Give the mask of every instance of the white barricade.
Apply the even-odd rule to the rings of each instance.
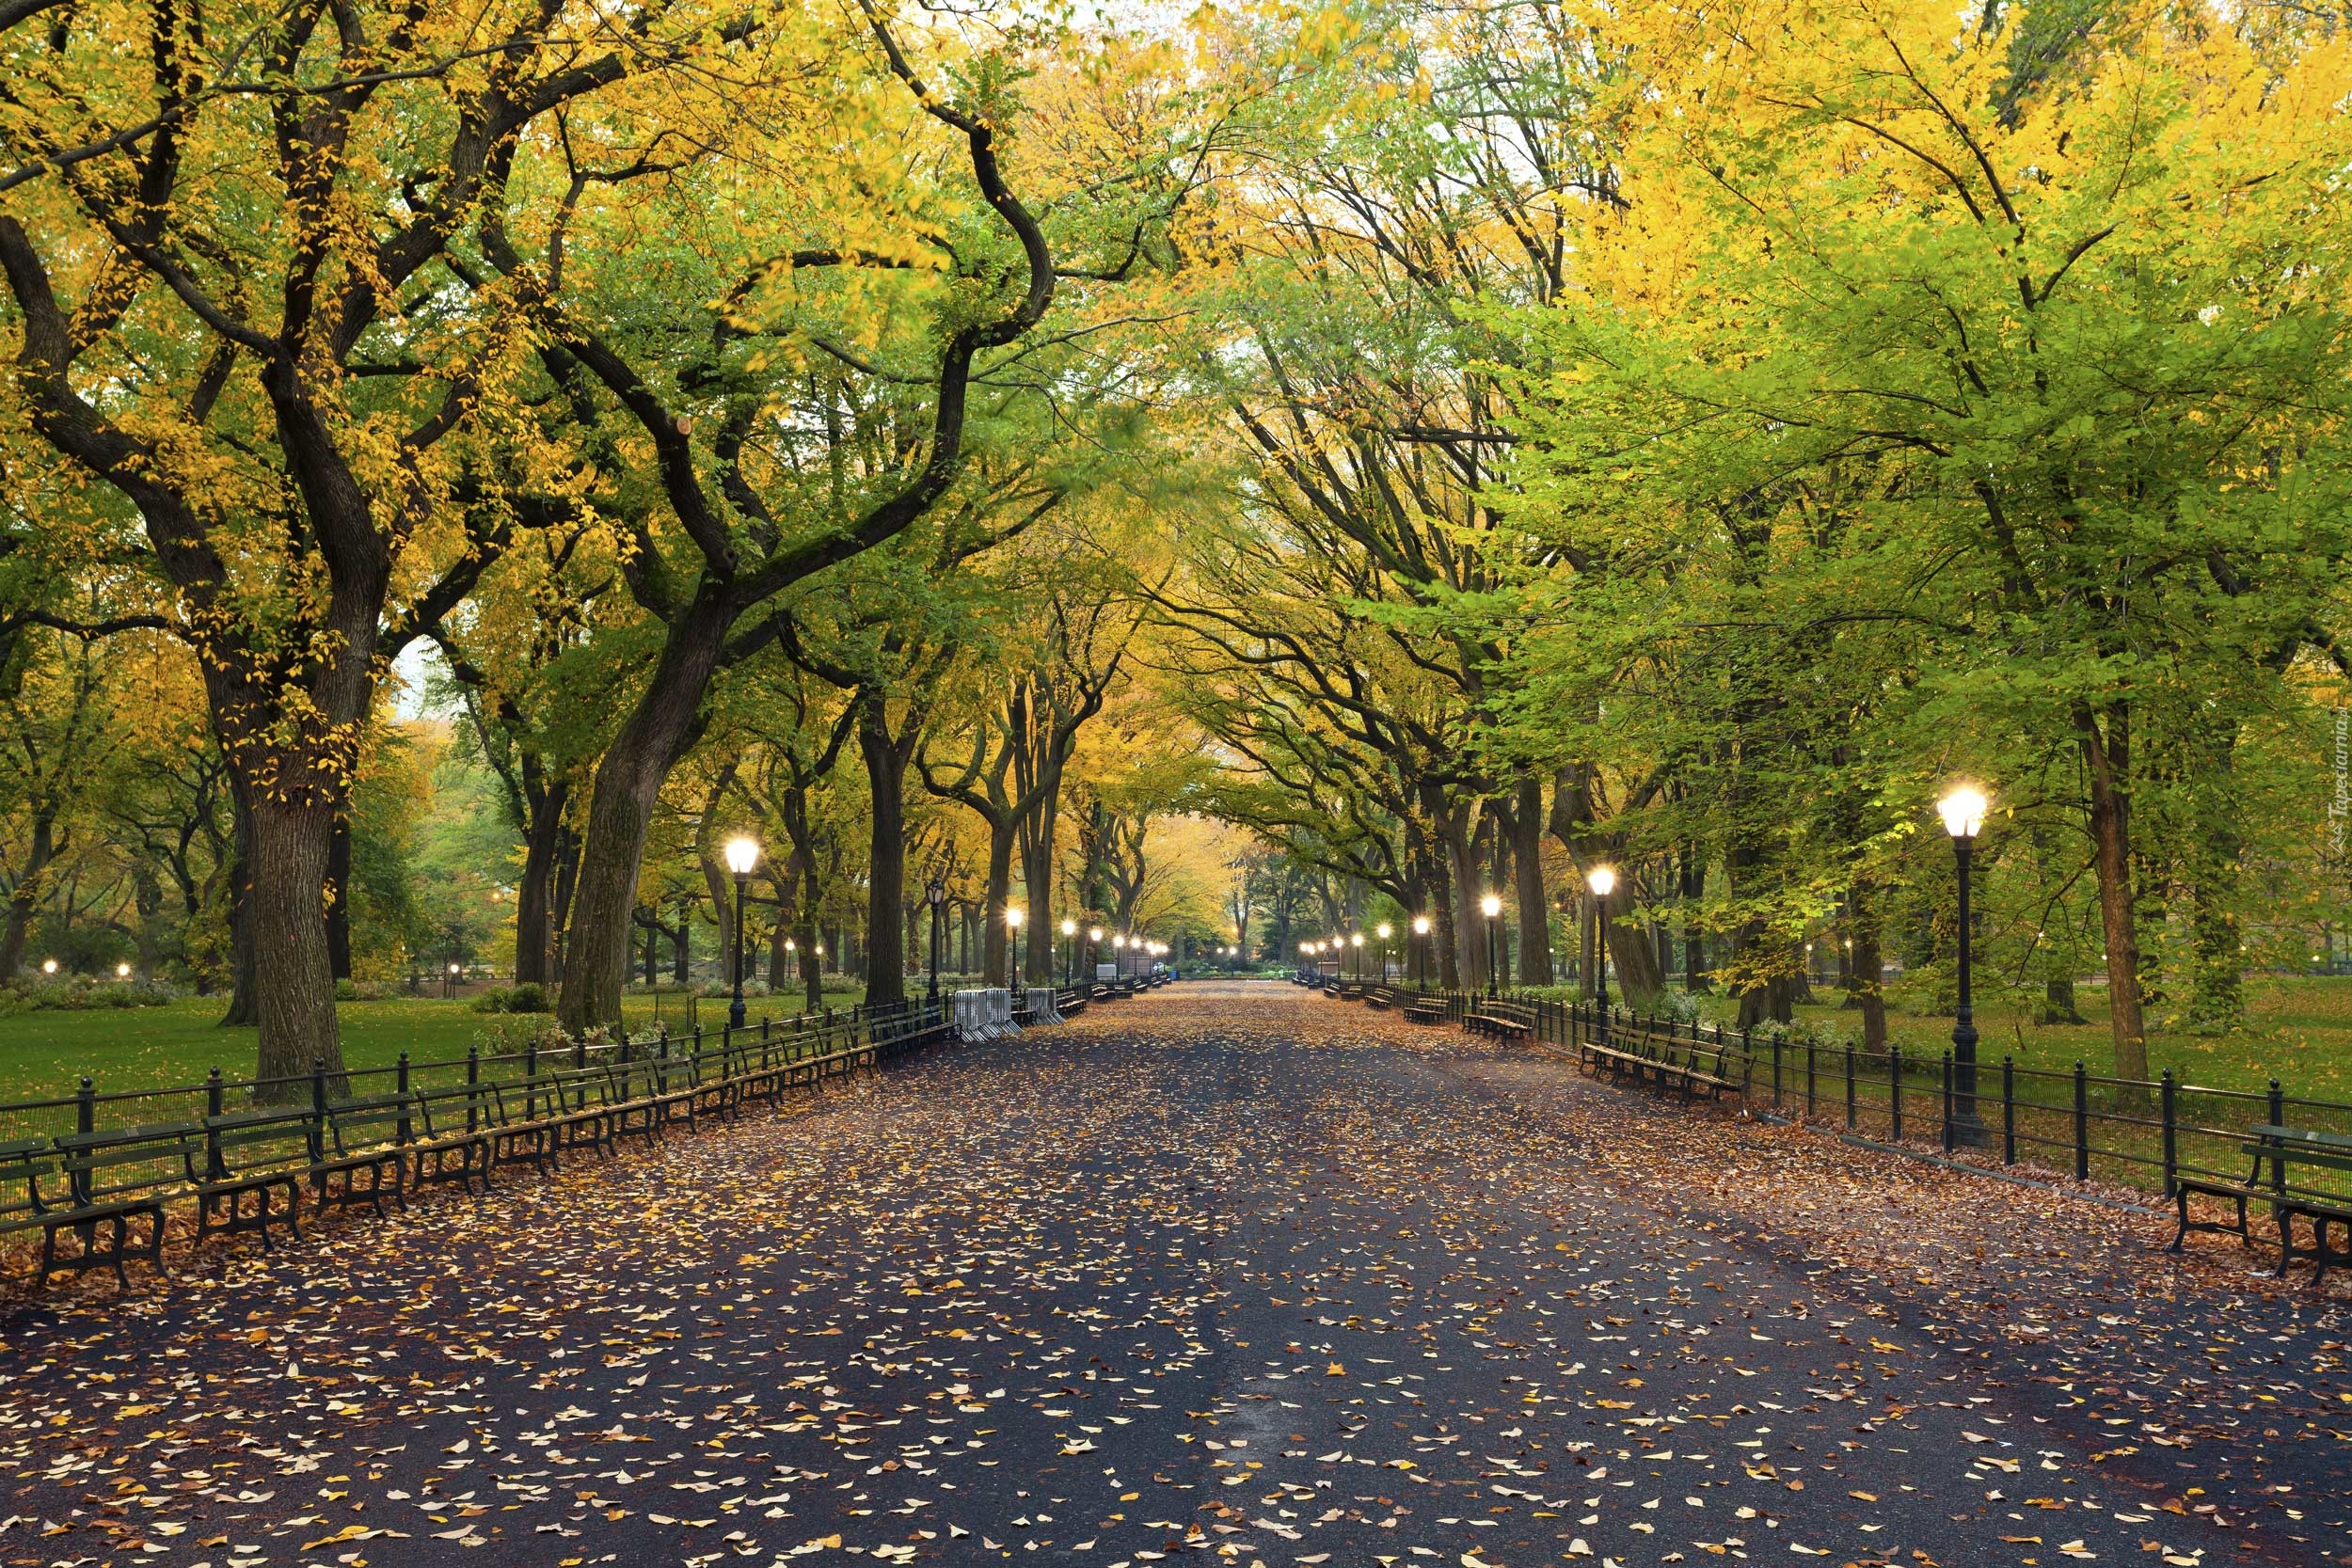
[[[1058,1012],[1057,994],[1052,987],[1033,987],[1026,989],[1026,1009],[1032,1025],[1042,1023],[1059,1023],[1066,1022]]]
[[[960,990],[954,993],[952,1016],[959,1037],[964,1041],[988,1040],[1021,1032],[1013,1021],[1013,1009],[1010,990],[1004,988]]]

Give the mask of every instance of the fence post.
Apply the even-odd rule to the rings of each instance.
[[[469,1090],[475,1089],[480,1082],[480,1051],[477,1043],[469,1045],[468,1053],[467,1080]],[[478,1096],[469,1092],[468,1099],[467,1132],[470,1133],[478,1130]]]
[[[1808,1121],[1815,1116],[1817,1105],[1816,1083],[1817,1077],[1817,1041],[1809,1035],[1805,1042],[1805,1115]]]
[[[85,1074],[80,1077],[76,1093],[76,1131],[85,1135],[93,1133],[95,1123],[94,1084],[91,1076]],[[72,1174],[70,1185],[77,1206],[87,1207],[94,1202],[88,1172],[85,1170]],[[89,1233],[84,1233],[84,1242],[87,1246]]]
[[[395,1129],[395,1143],[404,1146],[413,1141],[413,1131],[410,1114],[411,1069],[409,1053],[405,1050],[398,1054],[396,1071],[396,1093],[400,1101],[400,1113]]]
[[[2160,1105],[2161,1109],[2164,1195],[2168,1201],[2175,1196],[2178,1167],[2176,1102],[2176,1083],[2172,1069],[2167,1066],[2160,1074]]]
[[[1902,1140],[1902,1065],[1899,1046],[1890,1044],[1888,1052],[1890,1073],[1890,1106],[1892,1141],[1899,1143]]]
[[[314,1054],[310,1077],[311,1096],[311,1117],[306,1139],[313,1164],[324,1159],[323,1132],[326,1117],[326,1073],[323,1056]]]
[[[207,1143],[206,1164],[208,1176],[216,1180],[224,1175],[224,1162],[221,1154],[218,1129],[210,1123],[225,1114],[225,1086],[221,1069],[215,1065],[209,1070],[206,1086],[207,1120]]]
[[[2280,1079],[2270,1079],[2270,1126],[2286,1126],[2286,1097],[2280,1089]],[[2286,1191],[2286,1162],[2282,1159],[2273,1159],[2270,1163],[2270,1190],[2283,1196]],[[83,1079],[83,1084],[89,1084],[89,1079]]]
[[[1850,1041],[1844,1045],[1844,1077],[1846,1125],[1850,1132],[1857,1127],[1856,1081],[1856,1056],[1854,1045]]]
[[[2016,1134],[2013,1056],[2004,1054],[2002,1070],[2004,1164],[2013,1165],[2016,1162]]]
[[[1785,1037],[1781,1031],[1775,1029],[1772,1037],[1772,1104],[1775,1111],[1780,1109],[1782,1102],[1783,1078],[1783,1051]]]
[[[2074,1133],[2075,1178],[2078,1181],[2088,1180],[2090,1169],[2088,1090],[2088,1078],[2086,1065],[2078,1060],[2074,1069]]]
[[[526,1072],[526,1120],[536,1120],[536,1095],[538,1071],[537,1061],[537,1038],[535,1033],[525,1040]]]
[[[1752,1029],[1743,1024],[1740,1029],[1740,1043],[1742,1054],[1742,1079],[1741,1091],[1743,1099],[1752,1099],[1754,1053],[1752,1044]]]
[[[1947,1048],[1942,1052],[1941,1068],[1941,1106],[1940,1113],[1941,1145],[1944,1152],[1948,1155],[1956,1148],[1952,1122],[1954,1104],[1953,1061],[1951,1051]]]
[[[575,1068],[584,1068],[586,1064],[587,1039],[585,1030],[575,1039],[574,1061]],[[622,1034],[626,1039],[627,1031],[625,1027]]]

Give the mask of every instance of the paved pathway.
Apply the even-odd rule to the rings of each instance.
[[[2234,1249],[2166,1260],[2153,1223],[1842,1148],[1821,1137],[1684,1113],[1582,1083],[1555,1063],[1423,1031],[1280,986],[1184,986],[1005,1044],[940,1055],[790,1116],[674,1141],[667,1150],[353,1225],[272,1257],[239,1251],[118,1303],[106,1285],[0,1314],[0,1563],[685,1565],[824,1561],[1488,1565],[1818,1559],[1836,1564],[2352,1562],[2352,1403],[2346,1302],[2252,1281]]]

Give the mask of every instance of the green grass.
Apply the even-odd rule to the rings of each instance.
[[[2248,980],[2248,1026],[2218,1037],[2163,1027],[2152,1008],[2148,1053],[2151,1077],[2169,1066],[2182,1082],[2208,1087],[2261,1091],[2274,1074],[2291,1097],[2352,1102],[2352,978],[2264,976]],[[2039,996],[1994,995],[1976,1007],[1980,1058],[1991,1066],[2010,1054],[2021,1068],[2070,1072],[2078,1059],[2095,1075],[2112,1071],[2113,1051],[2103,987],[2078,987],[2077,1006],[2090,1022],[2080,1025],[2039,1025],[2032,1017]],[[1952,1020],[1915,1013],[1915,1000],[1899,983],[1889,989],[1889,1041],[1932,1060],[1949,1044]],[[1826,999],[1821,1005],[1797,1007],[1797,1021],[1831,1034],[1859,1039],[1860,1015]],[[1702,998],[1702,1015],[1711,1020],[1731,1018],[1737,1010],[1726,998]]]
[[[100,1092],[140,1090],[200,1083],[215,1065],[230,1079],[249,1077],[255,1069],[256,1037],[252,1029],[226,1029],[217,1025],[225,1002],[210,997],[143,1008],[36,1011],[0,1019],[0,1101],[64,1098],[87,1073]],[[475,1013],[465,1000],[404,999],[338,1004],[344,1060],[354,1069],[392,1065],[404,1050],[416,1061],[458,1058],[477,1040],[487,1044],[494,1030],[525,1022],[517,1017]],[[656,1017],[654,998],[633,995],[625,1002],[624,1017],[632,1031],[651,1028]],[[799,1009],[797,997],[755,998],[750,1016],[788,1016]],[[704,998],[694,1013],[707,1029],[724,1023],[726,1002]],[[678,996],[661,997],[660,1017],[680,1029],[684,1004]],[[847,1007],[862,992],[828,986],[827,1005]]]

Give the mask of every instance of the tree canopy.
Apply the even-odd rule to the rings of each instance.
[[[1755,16],[1661,5],[1247,4],[1184,19],[828,4],[449,10],[353,0],[199,6],[0,5],[0,451],[8,491],[0,525],[0,978],[37,990],[42,964],[219,992],[270,1077],[337,1063],[336,988],[484,963],[581,1032],[617,1021],[625,990],[748,947],[768,988],[814,1006],[844,963],[877,1006],[902,999],[942,929],[951,966],[995,982],[1045,983],[1145,927],[1186,955],[1282,961],[1328,932],[1425,920],[1431,979],[1595,987],[1603,939],[1624,992],[1728,991],[1745,1021],[1788,1017],[1822,946],[1874,1042],[1889,973],[1945,974],[1957,908],[1931,803],[1956,779],[1994,800],[1976,858],[1978,939],[1998,980],[2071,1017],[2099,985],[2119,1072],[2142,1076],[2151,1026],[2237,1027],[2248,970],[2332,958],[2344,906],[2346,237],[2352,34],[2308,8],[2056,0],[1946,13],[1851,0]],[[764,856],[739,891],[721,851],[740,832]]]

